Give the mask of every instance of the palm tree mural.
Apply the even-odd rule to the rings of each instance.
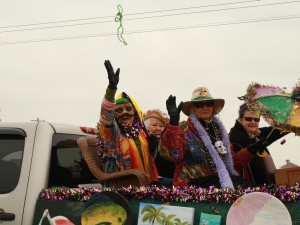
[[[174,222],[171,220],[177,215],[174,214],[170,214],[172,215],[166,215],[168,216],[164,215],[162,221],[161,219],[161,224],[164,225],[174,225]]]
[[[165,215],[164,213],[160,212],[164,207],[162,206],[155,208],[155,207],[151,205],[146,205],[143,209],[142,208],[141,215],[145,214],[144,215],[142,219],[143,222],[147,222],[148,221],[151,225],[155,224],[154,223],[156,219],[159,223],[161,221],[161,217],[162,219]]]
[[[180,218],[175,218],[174,221],[174,225],[190,225],[187,221],[183,222],[181,222]]]
[[[167,204],[161,205],[163,204],[156,204],[146,203],[140,202],[139,212],[138,225],[192,225],[194,220],[194,216],[195,208],[191,207],[187,207],[173,206]]]

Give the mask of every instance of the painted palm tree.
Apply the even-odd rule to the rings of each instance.
[[[173,214],[170,214],[172,215],[166,215],[162,216],[161,224],[164,225],[173,225],[175,224],[174,221],[171,220],[177,215]]]
[[[74,225],[69,219],[63,216],[56,216],[52,218],[51,218],[48,210],[47,208],[44,212],[42,217],[39,223],[39,225],[41,225],[44,218],[47,217],[50,224],[51,225]]]
[[[183,222],[181,222],[180,218],[175,218],[174,221],[174,225],[190,225],[187,221]]]
[[[145,214],[144,215],[142,219],[143,222],[147,222],[147,221],[152,225],[153,225],[156,220],[160,221],[160,220],[165,214],[160,211],[165,207],[161,206],[155,209],[155,207],[151,205],[147,205],[142,209],[141,214],[141,215]]]

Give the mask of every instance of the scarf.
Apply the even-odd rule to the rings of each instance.
[[[231,179],[229,174],[234,175],[238,175],[233,166],[233,161],[230,149],[230,143],[227,134],[227,132],[223,124],[217,117],[213,117],[213,122],[215,122],[219,127],[221,131],[221,137],[225,147],[227,148],[227,154],[225,154],[225,165],[221,158],[219,154],[213,145],[210,139],[208,134],[194,114],[191,114],[190,117],[191,121],[201,138],[205,146],[208,150],[209,154],[213,161],[217,169],[218,176],[220,181],[221,187],[224,188],[226,187],[234,189],[234,187]]]

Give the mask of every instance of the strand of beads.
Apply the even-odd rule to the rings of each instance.
[[[142,125],[137,118],[137,116],[135,116],[133,124],[129,126],[125,126],[121,124],[119,126],[121,133],[127,138],[137,138],[138,136],[142,131]]]
[[[215,138],[213,139],[220,140],[221,140],[220,135],[221,132],[220,129],[219,130],[216,126],[216,123],[214,122],[212,122],[213,132],[214,130]]]
[[[215,136],[213,136],[209,133],[208,133],[211,138],[216,141],[221,141],[221,137],[220,139],[221,134],[221,130],[217,126],[215,122],[213,122],[211,123],[212,129],[213,131]],[[224,154],[219,154],[223,162],[225,163],[225,158]]]
[[[217,174],[217,170],[215,165],[213,161],[210,156],[208,149],[205,147],[204,150],[206,156],[207,162],[209,166],[214,173],[215,174]]]

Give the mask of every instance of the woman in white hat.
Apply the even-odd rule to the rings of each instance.
[[[160,153],[165,158],[176,162],[176,167],[173,185],[177,186],[194,185],[204,187],[208,187],[212,185],[223,188],[233,188],[238,185],[246,187],[253,185],[241,177],[240,177],[236,171],[241,171],[241,168],[246,167],[253,158],[257,151],[263,151],[264,145],[263,140],[245,148],[237,153],[234,153],[225,128],[223,124],[216,115],[223,109],[225,103],[224,99],[214,99],[207,88],[203,87],[199,87],[193,91],[191,101],[182,102],[176,107],[176,97],[170,95],[166,102],[168,113],[170,117],[170,121],[162,135],[161,140]],[[188,116],[188,120],[179,124],[180,114],[181,110]]]
[[[145,126],[149,132],[150,134],[154,134],[159,139],[166,126],[166,125],[169,121],[168,115],[162,112],[158,109],[151,109],[153,110],[148,110],[144,113],[143,114],[143,118]],[[155,163],[158,173],[158,175],[159,183],[163,185],[168,187],[172,187],[173,183],[173,179],[175,170],[175,163],[171,161],[164,159],[158,152],[155,157]]]

